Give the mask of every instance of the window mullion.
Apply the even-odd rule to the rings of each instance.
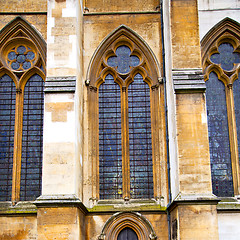
[[[122,115],[122,161],[123,183],[123,198],[125,199],[129,199],[130,197],[130,172],[129,153],[129,147],[128,120],[128,111],[127,96],[126,87],[122,87],[121,101],[121,105],[122,111],[121,109]]]
[[[12,189],[12,202],[15,203],[19,201],[20,199],[20,192],[21,172],[21,162],[22,142],[22,132],[23,112],[23,96],[24,96],[21,90],[17,90],[16,96],[15,119],[14,143],[13,166]]]
[[[230,145],[231,157],[232,169],[233,181],[234,191],[234,195],[240,195],[240,180],[239,167],[238,150],[237,131],[235,118],[234,103],[234,99],[232,85],[227,85],[229,86],[225,87],[226,91],[226,99],[228,116],[229,128],[229,137]]]

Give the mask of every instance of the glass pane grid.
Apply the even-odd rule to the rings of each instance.
[[[223,197],[232,196],[234,195],[232,174],[231,159],[229,140],[228,122],[227,115],[226,97],[225,92],[225,88],[224,84],[220,81],[215,73],[211,73],[209,79],[206,83],[207,87],[206,91],[207,107],[208,123],[209,141],[210,153],[211,167],[212,181],[213,193],[218,196]]]
[[[130,192],[131,198],[142,198],[149,199],[153,197],[153,182],[152,159],[151,129],[150,96],[150,90],[147,84],[143,82],[143,77],[139,74],[137,74],[134,79],[134,82],[129,86],[128,91],[128,108],[129,130],[129,148],[130,170]]]
[[[15,114],[15,108],[16,88],[14,83],[12,79],[7,75],[5,75],[0,78],[0,201],[11,201],[12,181],[12,174],[13,158],[14,136]]]
[[[121,95],[119,86],[115,83],[113,78],[111,75],[107,75],[105,81],[99,88],[99,187],[99,191],[100,199],[117,199],[122,198],[122,158],[121,135]]]
[[[23,126],[22,153],[21,177],[20,198],[22,200],[33,200],[37,198],[41,194],[42,158],[42,147],[43,125],[43,82],[42,78],[38,75],[33,75],[28,81],[25,87],[24,92]]]
[[[240,163],[240,74],[239,77],[234,83],[233,86],[234,101],[235,111],[235,115],[237,130],[238,147],[239,157],[239,165]]]

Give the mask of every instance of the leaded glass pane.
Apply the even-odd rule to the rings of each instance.
[[[24,92],[23,124],[22,152],[21,176],[20,197],[21,200],[33,200],[40,196],[41,192],[42,161],[42,153],[43,131],[43,103],[44,99],[43,92],[44,80],[38,75],[33,75],[28,81],[25,87]]]
[[[211,61],[216,64],[221,64],[222,69],[229,71],[233,69],[234,65],[234,63],[240,63],[240,54],[232,51],[234,51],[232,44],[228,43],[222,43],[218,48],[219,53],[213,54],[211,57]]]
[[[233,184],[231,162],[231,158],[229,142],[228,120],[227,115],[226,97],[225,92],[225,88],[224,84],[220,81],[215,73],[211,73],[209,79],[206,83],[206,91],[207,109],[208,123],[209,141],[210,153],[211,167],[213,194],[223,197],[228,196],[233,196],[234,193],[233,188]]]
[[[0,201],[11,201],[12,181],[12,172],[13,160],[14,138],[15,113],[15,108],[16,88],[14,83],[12,79],[7,75],[5,75],[0,78]]]
[[[116,56],[109,57],[107,61],[108,65],[112,67],[117,67],[117,71],[122,74],[125,74],[129,72],[130,71],[130,67],[133,67],[138,65],[140,61],[138,57],[134,55],[132,56],[130,56],[131,52],[130,48],[124,45],[122,45],[116,49]]]
[[[235,111],[235,115],[237,131],[238,146],[239,158],[239,165],[240,163],[240,74],[239,77],[234,83],[233,86],[234,101]]]
[[[100,199],[117,199],[122,197],[122,156],[121,133],[121,95],[119,85],[115,83],[113,78],[110,74],[106,76],[105,81],[99,88],[99,183],[100,187],[99,191]]]
[[[129,148],[130,170],[130,192],[131,198],[148,198],[148,199],[153,197],[153,182],[152,159],[151,129],[150,92],[150,90],[148,85],[144,82],[142,76],[138,73],[134,78],[134,82],[129,85],[128,90],[128,108],[129,130]]]

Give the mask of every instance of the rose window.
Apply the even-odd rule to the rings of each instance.
[[[7,61],[8,65],[12,70],[17,71],[23,71],[27,70],[33,66],[35,62],[36,58],[36,56],[32,49],[28,46],[22,45],[21,45],[14,47],[8,51],[7,57]]]

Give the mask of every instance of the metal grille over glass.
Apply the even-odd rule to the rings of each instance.
[[[14,142],[14,137],[15,115],[15,109],[16,89],[15,85],[12,79],[7,75],[3,75],[0,79],[0,157],[0,201],[11,201],[12,181],[13,154]]]
[[[42,78],[38,75],[33,75],[28,81],[25,86],[24,93],[23,120],[22,152],[21,171],[21,181],[20,200],[33,200],[41,194],[41,180],[42,172],[41,174],[42,164],[42,152],[43,118],[43,103],[44,99],[43,92],[43,86],[44,82]]]
[[[225,88],[224,84],[220,81],[215,73],[211,73],[209,79],[206,83],[206,93],[207,107],[208,125],[209,139],[210,153],[211,167],[212,179],[213,193],[218,196],[224,197],[225,196],[233,196],[234,192],[233,187],[232,171],[231,162],[231,158],[229,142],[229,136],[228,123],[227,112],[226,99]]]
[[[122,197],[122,156],[121,133],[121,96],[120,89],[119,85],[114,82],[113,76],[110,74],[106,76],[105,81],[99,88],[99,187],[99,191],[100,199],[117,199]]]
[[[151,127],[150,97],[150,91],[149,87],[143,80],[142,76],[138,73],[134,78],[134,82],[129,85],[128,90],[128,109],[129,131],[129,143],[130,177],[130,194],[131,198],[153,198],[153,182],[152,159]]]

